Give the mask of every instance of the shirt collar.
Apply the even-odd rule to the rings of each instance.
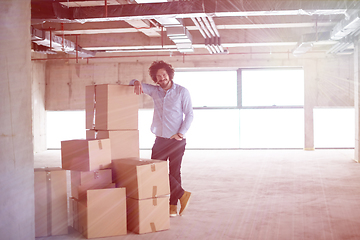
[[[159,90],[165,93],[170,91],[176,88],[176,84],[172,81],[172,85],[170,89],[167,90],[169,91],[166,91],[158,85]]]

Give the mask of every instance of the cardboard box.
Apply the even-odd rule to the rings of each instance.
[[[87,190],[93,190],[91,189],[88,189],[84,190],[80,190],[80,198],[70,197],[69,200],[69,214],[70,226],[74,228],[76,231],[81,232],[81,230],[79,224],[79,212],[78,207],[79,201],[86,201],[87,197]],[[103,188],[93,188],[96,189],[102,189],[115,188],[115,184],[113,183],[110,184]]]
[[[91,189],[95,189],[104,188],[108,186],[108,185],[112,183],[112,170],[110,169],[102,169],[104,170],[86,171],[87,172],[79,171],[71,171],[71,196],[77,199],[79,199],[79,195],[84,195],[83,192],[84,191]]]
[[[35,237],[38,237],[54,235],[61,235],[68,234],[68,222],[67,199],[67,190],[66,171],[59,168],[38,168],[34,170],[34,183],[35,205]]]
[[[69,214],[70,226],[74,228],[76,231],[80,232],[79,223],[78,206],[78,202],[79,200],[73,197],[70,197],[69,200]]]
[[[86,104],[85,108],[86,112],[86,129],[109,130],[121,130],[138,129],[138,118],[139,98],[134,92],[134,86],[122,85],[100,84],[102,85],[96,85],[86,86]]]
[[[111,147],[111,155],[112,159],[116,159],[134,157],[139,157],[139,130],[121,130],[117,131],[101,130],[86,130],[86,139],[110,139]]]
[[[111,168],[111,157],[110,140],[108,139],[91,140],[81,139],[75,140],[61,141],[62,168],[67,170],[86,171],[90,171],[107,168]]]
[[[169,208],[169,196],[162,196],[157,198],[145,199],[140,200],[131,198],[127,198],[127,208],[128,230],[140,234],[154,232],[170,229]]]
[[[167,161],[157,160],[153,160],[137,158],[127,158],[125,159],[120,159],[112,160],[112,165],[114,181],[117,187],[125,187],[126,189],[127,196],[136,199],[141,199],[152,198],[163,195],[166,195],[170,193],[169,184],[169,179]]]
[[[116,188],[116,184],[115,183],[111,183],[106,186],[101,187],[99,186],[95,186],[91,188],[89,188],[86,186],[78,186],[78,200],[80,200],[80,201],[87,198],[87,192],[88,190],[103,189]]]
[[[126,192],[124,188],[113,188],[109,189],[104,189],[88,190],[86,200],[82,201],[78,201],[78,222],[80,232],[87,238],[96,238],[123,235],[127,234],[127,226],[126,203]]]

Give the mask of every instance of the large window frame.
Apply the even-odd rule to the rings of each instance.
[[[283,109],[304,108],[304,103],[301,105],[276,105],[268,106],[264,105],[252,106],[244,106],[243,103],[243,92],[242,92],[244,88],[243,85],[243,71],[249,71],[249,70],[253,71],[271,70],[269,71],[278,70],[300,70],[304,71],[302,67],[279,67],[275,68],[246,68],[238,69],[238,96],[240,96],[238,99],[238,108],[241,109]],[[302,83],[304,87],[304,79]],[[303,95],[304,97],[304,93],[303,91]]]
[[[292,149],[299,149],[303,148],[304,134],[304,125],[303,112],[304,105],[295,105],[259,106],[243,106],[242,102],[243,98],[242,74],[244,70],[257,70],[268,69],[283,70],[281,69],[289,70],[293,69],[300,70],[304,70],[300,67],[284,67],[280,68],[235,68],[204,69],[200,70],[196,69],[196,72],[204,71],[208,72],[215,71],[234,71],[236,74],[236,84],[235,88],[236,92],[236,101],[232,106],[202,107],[197,106],[193,108],[195,116],[193,124],[188,133],[188,143],[187,147],[191,149],[203,149],[206,144],[203,142],[209,142],[209,137],[204,137],[203,134],[199,134],[202,128],[206,129],[204,135],[206,135],[209,131],[213,137],[214,143],[209,143],[208,148],[214,149],[213,146],[219,143],[219,149],[273,149],[277,148]],[[271,139],[274,129],[284,127],[286,123],[286,119],[292,123],[290,124],[297,124],[293,121],[295,116],[300,120],[299,124],[289,130],[289,127],[280,134],[284,139],[288,138],[292,133],[298,136],[296,141],[284,144],[284,147],[279,147],[282,143],[277,144],[273,144],[269,147],[265,146],[264,141],[253,147],[243,143],[260,142],[253,138],[248,134],[245,136],[244,122],[249,122],[249,116],[253,116],[253,112],[248,112],[251,110],[255,110],[263,109],[267,111],[261,113],[264,117],[269,116],[269,110],[273,109],[278,111],[274,112],[272,118],[276,118],[273,116],[280,116],[284,109],[292,109],[297,111],[291,116],[279,117],[279,121],[271,123],[266,122],[257,126],[262,129],[269,129],[269,134],[264,134],[263,139]],[[214,123],[213,119],[208,119],[204,122],[204,116],[209,114],[204,112],[207,110],[218,113],[219,116],[222,109],[232,111],[237,110],[237,113],[223,112],[226,116],[231,116],[234,118],[228,117],[225,125],[223,125],[224,118],[220,118],[219,125],[211,125],[215,127],[219,127],[225,131],[229,132],[229,128],[233,127],[232,133],[227,136],[220,132],[219,139],[216,138],[217,133],[219,133],[217,129],[212,130],[208,123],[209,121]],[[219,140],[224,141],[224,138],[231,141],[228,147],[224,147],[224,143]],[[192,68],[185,70],[176,70],[176,73],[186,71],[193,72]],[[234,138],[233,134],[237,135],[237,139]],[[304,78],[300,84],[304,84]],[[196,139],[200,143],[195,143]],[[303,110],[300,112],[295,109]],[[181,81],[178,82],[181,86]],[[197,122],[199,121],[203,121],[202,123]],[[233,121],[235,117],[237,120]],[[257,127],[252,128],[256,130]]]
[[[195,74],[202,73],[208,73],[212,72],[215,73],[228,72],[232,72],[237,75],[238,68],[225,68],[213,69],[209,69],[203,68],[205,69],[197,69],[195,72],[194,69],[177,69],[175,74],[174,81],[175,83],[179,83],[181,85],[185,87],[189,90],[191,94],[191,90],[187,85],[188,84],[184,84],[183,79],[177,79],[176,76],[178,76],[180,72],[181,73],[197,73]],[[238,97],[239,97],[237,89],[238,89],[239,80],[238,77],[234,83],[235,92],[234,92],[236,100],[235,101],[233,105],[234,106],[229,105],[219,106],[194,106],[194,99],[191,100],[193,100],[193,109],[237,109],[238,107],[237,103],[238,101]],[[204,91],[209,91],[209,89],[204,88]],[[206,76],[202,76],[201,77],[206,79]],[[192,97],[193,99],[194,95],[191,95]]]
[[[287,105],[265,106],[243,106],[243,83],[242,85],[243,79],[243,71],[252,70],[303,70],[303,67],[269,67],[267,68],[230,68],[208,69],[206,68],[194,71],[193,69],[177,69],[175,75],[179,72],[208,72],[215,71],[219,72],[224,71],[236,71],[237,75],[236,83],[237,93],[237,103],[232,106],[226,106],[210,107],[206,106],[200,107],[194,107],[194,109],[288,109],[303,109],[305,104],[299,105]],[[179,84],[181,85],[181,81]]]

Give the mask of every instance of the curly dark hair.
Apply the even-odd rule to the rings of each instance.
[[[159,61],[154,61],[149,68],[149,74],[154,82],[156,83],[157,81],[156,75],[158,70],[161,69],[165,69],[168,75],[169,75],[170,81],[172,81],[174,76],[175,71],[171,64],[169,64],[161,60]]]

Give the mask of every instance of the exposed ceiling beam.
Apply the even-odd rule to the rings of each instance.
[[[66,1],[59,1],[61,4],[67,7],[76,7],[95,6],[104,6],[105,1],[103,0],[94,0],[96,1],[90,0],[92,1],[86,0],[82,0],[70,1],[64,0]],[[127,4],[126,0],[107,0],[107,5],[114,5]]]
[[[238,24],[220,25],[216,25],[218,30],[225,30],[246,29],[268,29],[291,28],[308,28],[315,27],[316,23],[278,23],[274,24]],[[134,28],[114,28],[94,29],[90,28],[88,29],[83,29],[61,30],[54,30],[53,32],[56,34],[72,35],[77,34],[94,34],[117,33],[132,33],[140,31]],[[318,23],[317,26],[320,27],[330,27],[335,25],[337,23]],[[198,30],[198,26],[185,26],[190,31]],[[156,27],[150,27],[151,30],[156,31],[161,31]]]
[[[132,4],[104,6],[76,7],[68,8],[58,2],[38,1],[32,3],[32,19],[40,19],[48,21],[63,22],[86,22],[107,21],[139,19],[151,19],[163,17],[181,18],[200,17],[208,16],[215,17],[238,16],[265,16],[288,15],[320,15],[345,14],[347,9],[352,8],[357,8],[360,4],[356,1],[349,1],[345,0],[339,1],[311,1],[307,0],[299,1],[275,0],[246,1],[228,0],[216,1],[218,0],[194,0],[190,1],[155,3]]]
[[[139,31],[150,37],[159,37],[162,35],[159,33],[160,29],[156,27],[151,27],[151,24],[148,19],[147,21],[146,19],[142,20],[138,19],[133,19],[135,20],[127,20],[126,22],[132,26],[133,26],[136,31]]]

